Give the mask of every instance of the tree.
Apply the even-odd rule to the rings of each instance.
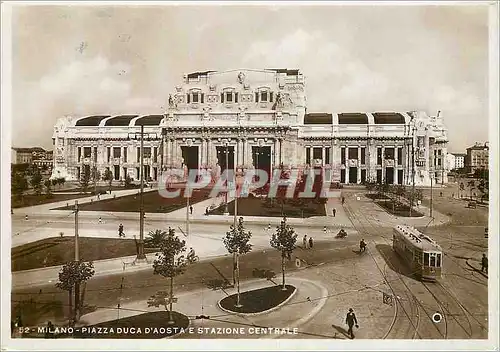
[[[477,188],[475,186],[475,181],[473,180],[470,181],[468,181],[467,185],[469,189],[470,193],[470,200],[472,200],[472,191]]]
[[[83,306],[83,299],[80,299],[80,285],[82,282],[86,283],[95,273],[93,263],[89,262],[72,261],[63,265],[63,266],[58,276],[58,282],[56,283],[56,287],[69,292],[69,316],[78,321],[79,317],[80,307]],[[75,296],[75,306],[73,310],[72,294],[74,290]]]
[[[52,183],[48,178],[44,183],[45,188],[46,192],[46,195],[50,197],[52,193]]]
[[[130,188],[132,185],[132,178],[127,174],[125,178],[124,187],[126,188]]]
[[[30,182],[35,192],[35,194],[40,195],[42,190],[42,176],[38,168],[34,167]]]
[[[286,219],[284,218],[281,223],[276,229],[276,232],[272,236],[270,242],[270,246],[281,252],[282,262],[282,275],[283,285],[282,290],[286,290],[285,281],[285,260],[291,257],[291,254],[295,248],[295,246],[297,239],[297,234],[293,228],[290,225],[286,224]]]
[[[232,224],[229,230],[223,239],[223,242],[228,252],[233,255],[236,259],[233,271],[236,271],[237,285],[237,300],[236,307],[241,307],[240,301],[239,262],[239,256],[247,253],[251,251],[252,246],[249,242],[252,236],[251,232],[245,230],[243,223],[243,219],[244,218],[240,217],[236,228]]]
[[[12,174],[11,188],[11,192],[16,198],[20,198],[28,188],[28,183],[26,178],[23,174],[19,172],[16,172]]]
[[[79,179],[80,184],[81,192],[84,193],[87,191],[89,185],[90,179],[90,170],[86,168],[85,168],[83,173],[80,177],[80,181]]]
[[[159,229],[156,229],[158,230],[150,231],[145,239],[145,243],[147,247],[154,248],[160,248],[167,235],[167,232]]]
[[[97,189],[97,183],[101,177],[99,172],[96,166],[95,165],[92,169],[92,179],[94,184],[94,188]]]
[[[103,180],[108,182],[109,190],[111,193],[111,188],[113,179],[113,175],[110,169],[108,167],[105,171],[103,176]]]
[[[183,254],[186,250],[186,244],[184,240],[180,240],[175,234],[175,230],[170,228],[163,241],[160,248],[160,252],[156,254],[157,259],[154,260],[153,265],[154,273],[170,279],[169,319],[168,323],[173,324],[174,323],[172,315],[172,304],[174,303],[173,286],[173,278],[183,273],[188,263],[186,258]]]

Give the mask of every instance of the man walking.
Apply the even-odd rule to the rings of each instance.
[[[366,249],[366,244],[363,238],[360,242],[360,253],[365,251]]]
[[[118,228],[118,234],[120,238],[123,237],[125,237],[125,235],[123,231],[124,227],[123,228],[123,224],[120,223],[119,227]]]
[[[309,248],[312,249],[313,247],[313,240],[312,236],[310,237],[309,238]]]
[[[307,235],[304,235],[303,240],[303,249],[307,249]]]
[[[343,195],[341,198],[342,205],[344,205],[345,201],[345,197]]]
[[[357,320],[352,308],[349,308],[349,312],[347,313],[346,320],[346,324],[349,326],[348,333],[350,335],[351,339],[354,339],[353,326],[356,326],[356,328],[359,328]]]
[[[333,213],[333,217],[337,216],[336,215],[336,210],[337,209],[333,208],[332,213]]]
[[[481,266],[481,272],[485,272],[488,273],[488,260],[485,254],[482,255]]]
[[[190,213],[192,216],[193,212],[193,206],[190,206],[189,210],[190,208]]]

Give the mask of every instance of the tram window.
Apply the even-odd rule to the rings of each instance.
[[[435,253],[431,253],[430,256],[430,265],[431,267],[435,267],[436,265],[436,255]]]
[[[441,267],[441,254],[437,254],[437,263],[436,267]]]
[[[425,266],[429,265],[429,253],[424,253],[424,265],[427,265]]]

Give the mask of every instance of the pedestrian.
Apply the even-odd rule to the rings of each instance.
[[[210,208],[206,207],[205,214],[207,217],[209,214],[209,209]]]
[[[326,235],[327,232],[327,228],[325,225],[323,230]]]
[[[337,216],[336,215],[336,210],[337,209],[333,208],[332,213],[333,213],[333,217]]]
[[[304,235],[303,240],[303,249],[307,249],[307,235]]]
[[[99,216],[98,221],[101,225],[102,221],[102,218],[100,217]]]
[[[313,247],[313,240],[312,236],[310,237],[309,238],[309,248],[312,249]]]
[[[97,193],[97,199],[100,200],[100,193]]]
[[[344,205],[345,201],[345,197],[343,195],[341,198],[342,205]]]
[[[452,193],[452,198],[454,198],[454,193]]]
[[[354,339],[353,326],[356,326],[356,328],[359,328],[357,320],[352,308],[349,308],[349,312],[347,313],[346,320],[346,324],[349,326],[348,333],[350,335],[351,339]]]
[[[366,249],[366,244],[363,238],[360,242],[360,253],[365,251]]]
[[[192,216],[193,212],[193,206],[190,206],[189,211],[190,209],[190,213]]]
[[[440,197],[444,196],[443,195],[443,192],[440,192]]]
[[[123,231],[124,229],[123,224],[120,223],[119,227],[118,228],[118,234],[120,238],[123,237],[125,237],[125,235]]]
[[[488,273],[488,260],[485,254],[482,255],[481,266],[481,271],[484,272]]]
[[[25,219],[26,221],[29,220],[28,215],[25,215]]]
[[[271,224],[268,224],[267,230],[270,231],[271,229]]]

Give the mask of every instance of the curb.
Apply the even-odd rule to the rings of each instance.
[[[265,314],[270,313],[276,310],[277,310],[287,303],[290,299],[294,297],[298,290],[297,287],[293,286],[294,290],[290,296],[285,300],[276,306],[269,309],[261,312],[251,313],[241,313],[229,310],[222,307],[221,302],[224,299],[228,297],[221,298],[217,303],[218,308],[227,313],[234,314],[241,316],[256,316]],[[281,285],[276,285],[279,286]]]

